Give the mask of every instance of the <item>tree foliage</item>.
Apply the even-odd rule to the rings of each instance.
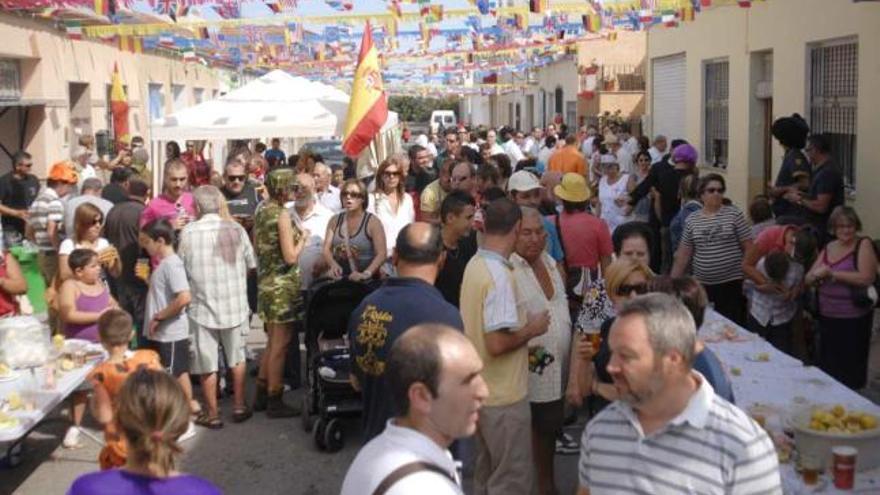
[[[390,96],[388,101],[390,110],[398,113],[400,121],[411,122],[428,122],[431,112],[435,110],[449,110],[458,111],[458,99],[455,97],[449,97],[441,99],[435,98],[427,98],[408,96]]]

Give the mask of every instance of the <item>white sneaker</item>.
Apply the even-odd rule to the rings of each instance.
[[[182,442],[192,438],[196,435],[196,430],[193,422],[190,421],[186,432],[178,438],[178,442]]]
[[[63,448],[72,449],[80,447],[81,445],[79,441],[80,432],[79,428],[75,426],[71,426],[67,431],[64,436],[62,444]]]

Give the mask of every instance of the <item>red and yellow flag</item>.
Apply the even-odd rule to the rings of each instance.
[[[117,144],[130,142],[128,117],[129,107],[117,65],[115,63],[111,84],[110,101],[113,125],[113,133]]]
[[[386,122],[388,115],[387,101],[383,86],[381,71],[379,64],[378,52],[373,43],[370,25],[367,21],[362,41],[359,56],[352,87],[352,92],[346,119],[342,149],[349,157],[357,157],[370,142]]]

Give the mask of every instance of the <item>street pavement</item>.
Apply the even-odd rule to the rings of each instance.
[[[346,470],[360,447],[359,419],[347,420],[345,445],[341,451],[331,454],[317,450],[311,434],[304,432],[299,418],[269,420],[261,413],[242,425],[231,423],[231,399],[225,396],[221,401],[225,425],[222,430],[214,431],[199,428],[196,437],[184,443],[185,452],[181,459],[180,470],[207,478],[231,495],[274,494],[297,495],[338,495]],[[15,468],[0,468],[0,495],[41,495],[64,494],[70,485],[79,475],[96,470],[99,445],[85,436],[81,437],[84,447],[74,450],[63,449],[60,445],[67,423],[61,407],[26,440],[23,462]],[[561,495],[574,493],[577,481],[577,455],[556,456],[557,484]],[[871,353],[871,369],[872,385],[864,394],[880,404],[880,338],[876,332]],[[262,331],[254,329],[249,339],[249,346],[259,353],[265,344]],[[579,439],[585,420],[582,416],[577,423],[567,428],[567,432]],[[286,393],[285,400],[299,404],[301,390]],[[102,437],[94,423],[87,422],[86,427],[98,440]],[[470,487],[470,480],[465,478],[465,488]],[[523,439],[524,446],[529,445],[529,439]]]

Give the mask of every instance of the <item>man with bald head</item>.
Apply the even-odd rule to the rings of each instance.
[[[397,338],[412,326],[428,323],[440,323],[463,331],[463,324],[458,310],[444,299],[441,293],[433,285],[445,258],[445,254],[439,227],[425,222],[413,222],[399,232],[391,259],[398,273],[376,291],[367,296],[351,315],[348,327],[354,374],[357,384],[361,388],[364,404],[364,441],[367,442],[381,433],[393,413],[391,402],[387,388],[386,370],[389,350]]]
[[[314,167],[312,174],[315,184],[315,194],[318,202],[322,204],[335,214],[342,211],[342,207],[339,189],[331,185],[332,171],[329,166],[321,162],[317,162]]]
[[[341,491],[342,495],[379,493],[379,486],[385,486],[385,495],[421,493],[457,495],[463,493],[453,459],[447,449],[453,440],[468,437],[474,433],[480,409],[488,394],[487,386],[481,375],[482,362],[472,344],[457,330],[444,325],[424,324],[409,329],[396,340],[390,351],[387,369],[390,397],[396,414],[387,424],[382,434],[370,441],[359,453],[346,474]]]
[[[293,188],[294,204],[289,210],[290,215],[296,225],[301,229],[307,230],[310,234],[298,259],[302,289],[306,290],[317,276],[326,269],[321,253],[327,226],[334,213],[317,200],[315,192],[315,182],[311,174],[301,173],[296,176],[297,181]]]

